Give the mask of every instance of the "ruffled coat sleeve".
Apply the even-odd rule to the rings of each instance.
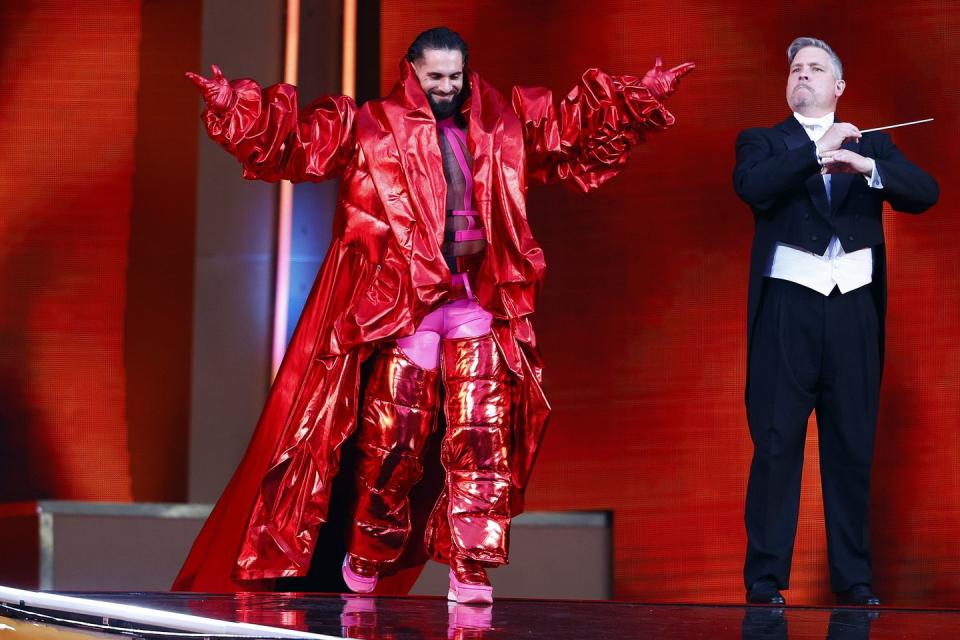
[[[230,82],[236,96],[233,105],[222,113],[207,107],[201,115],[209,136],[242,162],[244,178],[271,181],[286,179],[296,182],[317,181],[340,176],[355,154],[356,148],[354,125],[357,106],[347,95],[322,97],[301,110],[298,106],[296,87],[286,84],[279,84],[263,89],[251,79],[240,79]]]
[[[631,148],[644,140],[646,133],[665,130],[674,124],[675,117],[633,76],[612,76],[598,69],[588,69],[577,85],[563,100],[555,101],[550,89],[535,87],[514,87],[512,94],[512,105],[523,126],[528,175],[531,180],[546,182],[562,181],[584,192],[596,188],[617,174],[625,165]]]

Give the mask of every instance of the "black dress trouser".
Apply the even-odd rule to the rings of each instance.
[[[747,587],[762,578],[773,578],[782,589],[787,588],[798,517],[806,426],[812,410],[817,416],[821,476],[832,591],[841,592],[858,583],[871,583],[869,547],[869,486],[880,386],[880,354],[878,314],[868,285],[841,295],[836,288],[829,297],[789,281],[766,278],[750,349],[747,414],[754,450],[746,499],[745,520],[748,540],[744,574]]]

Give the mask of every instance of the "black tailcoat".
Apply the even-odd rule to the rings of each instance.
[[[831,199],[829,205],[814,146],[797,119],[792,116],[774,127],[748,129],[739,134],[736,144],[736,164],[733,177],[736,194],[751,207],[755,220],[755,233],[752,249],[749,281],[747,326],[748,356],[764,281],[763,272],[775,243],[782,242],[823,255],[833,234],[838,237],[846,253],[869,247],[873,249],[874,267],[872,291],[881,325],[880,346],[882,356],[886,300],[886,269],[882,220],[883,201],[889,202],[893,210],[914,214],[923,212],[938,200],[939,187],[932,177],[908,160],[896,147],[888,135],[878,132],[864,134],[860,141],[845,143],[844,148],[874,159],[884,188],[872,190],[861,175],[835,174],[831,177]]]
[[[901,155],[885,133],[870,133],[844,147],[874,160],[883,188],[871,188],[861,175],[833,174],[828,199],[814,144],[793,116],[776,127],[743,131],[738,138],[734,185],[739,196],[751,206],[755,220],[748,302],[748,367],[746,405],[754,449],[745,507],[747,543],[744,577],[747,587],[762,579],[773,579],[781,589],[788,586],[798,516],[806,425],[811,411],[816,411],[819,429],[820,466],[832,590],[840,592],[872,580],[869,544],[869,489],[882,367],[886,297],[886,272],[882,216],[884,200],[898,211],[921,213],[938,199],[937,182]],[[822,255],[835,235],[846,253],[871,248],[874,260],[871,287],[828,297],[795,283],[764,278],[763,274],[775,244],[779,242]]]

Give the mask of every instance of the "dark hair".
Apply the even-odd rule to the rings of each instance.
[[[434,27],[419,34],[409,47],[406,58],[410,63],[424,56],[424,51],[428,49],[435,50],[460,50],[465,67],[468,60],[468,48],[466,43],[459,34],[446,27]]]

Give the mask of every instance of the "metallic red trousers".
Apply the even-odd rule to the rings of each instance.
[[[408,494],[423,474],[423,452],[435,425],[439,399],[438,377],[442,379],[447,427],[441,447],[441,461],[446,473],[444,489],[430,516],[425,543],[435,559],[446,562],[452,557],[474,560],[493,565],[506,563],[510,515],[509,500],[511,481],[509,464],[510,430],[510,375],[491,334],[479,337],[443,340],[440,370],[425,370],[412,363],[395,344],[378,352],[365,396],[358,445],[360,456],[356,477],[358,500],[348,550],[354,556],[380,565],[397,559],[407,544],[411,529]]]

